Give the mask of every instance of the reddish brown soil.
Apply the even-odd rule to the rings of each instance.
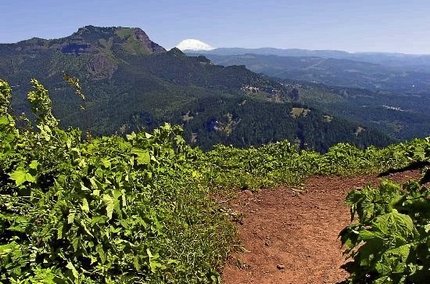
[[[296,193],[290,188],[267,189],[254,193],[243,191],[230,203],[232,209],[244,215],[238,227],[239,237],[244,250],[232,255],[225,266],[222,273],[223,283],[228,284],[253,283],[257,284],[274,283],[290,284],[321,283],[336,283],[343,280],[347,277],[347,273],[340,268],[344,261],[338,234],[350,221],[349,209],[344,202],[347,192],[354,188],[361,187],[367,184],[377,184],[380,180],[374,176],[362,176],[353,178],[335,177],[312,177],[305,182],[302,193]],[[389,177],[398,181],[405,181],[419,176],[417,172],[406,172]]]

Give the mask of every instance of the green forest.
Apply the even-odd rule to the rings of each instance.
[[[217,144],[233,145],[239,147],[255,146],[284,140],[297,141],[303,149],[311,149],[324,152],[338,142],[347,142],[360,147],[374,146],[386,146],[400,138],[380,127],[377,121],[372,123],[354,116],[349,117],[333,111],[343,107],[332,107],[328,104],[314,103],[320,99],[297,100],[292,87],[277,80],[251,71],[242,66],[222,66],[214,64],[204,56],[189,57],[177,48],[167,51],[150,40],[142,30],[135,28],[106,28],[86,26],[66,38],[46,40],[36,38],[13,44],[0,44],[0,75],[12,85],[15,93],[12,99],[12,109],[14,114],[26,113],[30,120],[34,120],[26,96],[31,78],[38,78],[50,90],[53,112],[64,129],[71,126],[97,135],[126,134],[136,131],[152,131],[166,122],[183,127],[186,141],[207,151]],[[85,97],[85,111],[80,110],[81,101],[63,80],[64,75],[79,78]],[[413,128],[411,123],[407,128],[422,130],[426,125],[419,125]],[[311,94],[322,94],[319,89]],[[344,107],[347,113],[352,108]]]
[[[239,191],[245,189],[254,190],[286,184],[299,184],[307,177],[317,175],[338,175],[343,176],[381,172],[408,167],[411,163],[430,162],[430,139],[416,139],[383,147],[372,146],[361,148],[344,143],[334,145],[323,153],[304,149],[299,141],[261,141],[262,146],[239,148],[219,144],[208,152],[186,142],[184,130],[179,126],[164,124],[150,132],[136,130],[126,135],[97,136],[88,131],[75,128],[62,128],[52,111],[52,103],[47,90],[39,81],[31,80],[32,90],[26,95],[32,111],[32,117],[16,116],[11,109],[12,89],[6,81],[0,80],[0,283],[220,283],[219,269],[238,241],[233,221],[234,216],[212,198],[214,194]],[[402,185],[386,182],[379,189],[369,188],[352,191],[347,199],[352,211],[359,218],[341,232],[341,238],[352,260],[349,282],[354,283],[417,283],[430,277],[429,236],[430,192],[426,185],[426,171],[423,180]],[[78,81],[69,80],[77,95],[84,99]],[[225,116],[225,132],[234,121],[234,116]],[[85,100],[80,103],[85,109]]]

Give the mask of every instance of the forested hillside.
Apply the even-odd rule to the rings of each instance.
[[[430,97],[425,94],[420,95],[414,94],[375,92],[363,89],[339,87],[328,86],[323,84],[318,84],[300,81],[287,80],[283,80],[286,87],[296,94],[296,98],[298,102],[311,106],[317,107],[321,110],[332,113],[338,117],[345,117],[363,124],[371,126],[375,129],[387,134],[391,137],[402,140],[428,136],[430,133],[430,119],[429,110]]]
[[[166,122],[182,125],[185,130],[185,138],[189,142],[207,149],[218,143],[231,144],[242,147],[256,145],[288,139],[304,147],[324,151],[337,142],[349,142],[361,147],[370,145],[383,146],[395,140],[364,122],[355,122],[346,117],[338,118],[329,111],[322,111],[315,105],[308,107],[299,103],[291,104],[293,94],[281,83],[250,71],[243,66],[224,67],[212,64],[206,57],[188,57],[178,49],[166,50],[150,40],[142,30],[135,28],[104,28],[87,26],[68,37],[51,40],[35,38],[14,44],[0,44],[0,77],[10,81],[16,95],[11,101],[15,114],[28,113],[31,120],[30,108],[25,99],[31,78],[37,78],[51,90],[54,114],[59,118],[61,127],[74,126],[97,135],[118,133],[123,134],[138,130],[152,130]],[[63,80],[64,75],[78,78],[86,98],[82,109],[80,98],[74,95]]]
[[[227,66],[236,65],[244,65],[252,71],[264,74],[279,79],[289,91],[290,97],[299,102],[343,118],[361,123],[383,132],[396,139],[408,139],[430,135],[430,95],[429,67],[422,67],[419,63],[418,56],[392,57],[380,55],[380,62],[376,55],[367,57],[363,55],[369,62],[359,61],[360,55],[348,56],[332,52],[303,52],[299,55],[291,51],[290,56],[269,55],[275,51],[269,49],[266,54],[244,54],[239,50],[232,49],[230,55],[222,55],[223,49],[211,51],[200,52],[216,63]],[[256,49],[255,52],[265,52]],[[423,56],[423,64],[426,62]],[[321,53],[321,57],[316,56]]]

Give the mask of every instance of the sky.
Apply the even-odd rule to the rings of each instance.
[[[233,47],[256,48],[263,47],[321,49],[332,49],[356,52],[361,51],[397,52],[419,54],[430,54],[430,1],[426,0],[248,0],[123,0],[75,0],[71,1],[49,0],[0,0],[0,43],[10,43],[34,37],[38,37],[50,39],[68,36],[84,25],[105,26],[129,26],[142,28],[153,40],[166,48],[172,48],[179,42],[188,38],[198,39],[216,47]]]

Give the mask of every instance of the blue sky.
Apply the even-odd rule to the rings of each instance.
[[[0,0],[1,21],[0,26],[0,42],[15,42],[33,37],[55,38],[69,35],[83,25],[112,26],[130,26],[139,27],[146,31],[153,40],[167,48],[173,47],[180,41],[187,38],[196,38],[216,47],[246,47],[250,48],[263,47],[321,49],[335,49],[351,51],[382,51],[430,54],[430,1],[426,0],[275,0],[254,1],[250,0],[188,0],[184,1],[162,0],[121,1],[105,0],[75,0],[71,1],[49,0]]]

